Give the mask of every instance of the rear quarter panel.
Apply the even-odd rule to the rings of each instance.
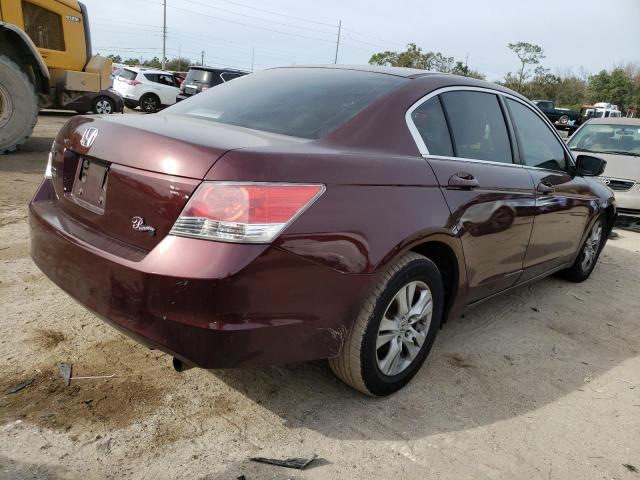
[[[432,169],[424,158],[411,155],[399,155],[343,149],[339,151],[314,143],[277,148],[277,153],[271,153],[271,149],[239,150],[229,152],[219,159],[206,176],[206,180],[317,183],[326,184],[326,190],[322,197],[289,226],[276,241],[277,246],[344,273],[374,273],[383,269],[397,256],[426,241],[437,240],[450,246],[462,266],[461,240],[452,234],[450,213]]]

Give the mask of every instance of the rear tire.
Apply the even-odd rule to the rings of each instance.
[[[157,112],[160,108],[161,104],[160,100],[158,96],[152,93],[147,93],[142,96],[140,100],[140,106],[141,110],[147,113],[153,113]]]
[[[441,321],[443,309],[443,286],[439,270],[432,261],[421,255],[411,252],[402,256],[386,271],[382,280],[364,302],[338,357],[329,359],[329,363],[336,376],[349,385],[365,394],[373,396],[383,396],[391,394],[406,385],[417,372],[425,360],[433,344]]]
[[[95,114],[111,114],[115,112],[115,103],[109,98],[105,96],[96,97],[92,103],[92,112]]]
[[[581,282],[588,279],[594,269],[600,254],[606,242],[605,216],[601,214],[593,224],[581,248],[579,253],[571,267],[560,272],[560,276],[572,282]]]
[[[30,136],[37,121],[38,109],[38,99],[33,85],[27,76],[16,63],[6,56],[0,54],[0,155],[14,150]]]

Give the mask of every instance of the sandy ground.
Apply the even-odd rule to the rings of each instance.
[[[620,237],[609,242],[591,279],[578,285],[551,278],[486,303],[446,325],[437,338],[433,352],[413,382],[402,391],[386,399],[364,398],[336,380],[324,362],[250,370],[173,372],[168,356],[140,346],[108,327],[60,291],[41,274],[29,258],[27,203],[41,180],[51,140],[68,115],[41,116],[36,133],[21,152],[0,159],[0,381],[0,479],[29,478],[47,479],[142,478],[237,479],[368,479],[640,479],[640,434],[640,234],[619,230]],[[301,472],[249,462],[251,456],[285,457],[316,455],[320,458],[313,467]],[[66,388],[56,374],[58,362],[73,362],[75,375],[117,375],[109,379],[75,380]],[[5,395],[6,388],[31,379],[35,382],[16,394]]]

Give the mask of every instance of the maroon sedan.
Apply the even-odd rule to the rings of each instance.
[[[248,75],[150,116],[82,117],[70,119],[54,141],[45,180],[30,205],[32,257],[41,270],[67,293],[108,322],[143,343],[172,354],[176,367],[222,368],[284,363],[326,358],[337,375],[352,387],[371,395],[387,395],[407,383],[425,360],[441,324],[467,306],[558,271],[570,281],[584,281],[594,268],[616,214],[613,192],[589,177],[603,173],[604,161],[583,154],[575,159],[538,108],[514,92],[492,84],[461,77],[406,69],[332,66],[279,68]]]

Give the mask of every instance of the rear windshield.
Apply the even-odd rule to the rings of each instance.
[[[213,76],[213,72],[207,70],[195,69],[190,69],[187,74],[185,81],[186,83],[207,84],[211,83]]]
[[[121,69],[117,75],[121,78],[123,78],[127,80],[132,80],[136,78],[137,76],[137,72],[131,70],[125,69]]]
[[[314,68],[282,68],[251,74],[223,84],[169,108],[166,113],[195,116],[212,121],[297,137],[313,139],[322,137],[348,120],[378,97],[407,81],[405,78],[383,74],[350,70]]]

